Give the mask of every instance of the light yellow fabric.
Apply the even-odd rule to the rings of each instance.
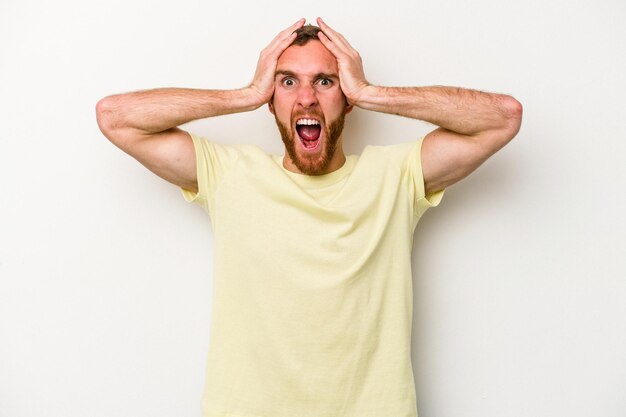
[[[412,286],[411,259],[413,232],[419,218],[428,208],[439,204],[444,191],[425,197],[420,158],[421,140],[392,146],[367,146],[360,156],[350,154],[342,168],[329,174],[315,177],[292,173],[282,167],[282,156],[267,154],[257,147],[248,145],[221,145],[192,134],[197,157],[199,190],[197,194],[181,188],[184,198],[200,205],[209,213],[213,226],[215,244],[212,324],[202,405],[204,417],[413,417],[417,416],[411,356]]]

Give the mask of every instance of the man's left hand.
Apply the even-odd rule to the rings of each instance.
[[[326,24],[322,19],[318,17],[317,22],[322,31],[318,32],[318,37],[324,46],[334,55],[337,60],[339,72],[340,85],[343,92],[347,99],[349,104],[359,105],[359,98],[363,93],[364,89],[370,85],[365,77],[361,58],[359,54],[347,41],[341,34],[335,31]]]

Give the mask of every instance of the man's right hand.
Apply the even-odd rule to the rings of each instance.
[[[306,20],[302,18],[286,29],[280,32],[271,42],[268,46],[261,51],[253,81],[249,86],[259,96],[259,100],[264,104],[270,101],[273,95],[274,91],[275,73],[278,60],[280,56],[292,43],[296,37],[295,31],[302,27]]]
[[[190,134],[177,127],[193,120],[253,110],[270,101],[273,95],[275,72],[278,60],[283,51],[290,46],[296,36],[294,32],[304,25],[305,19],[300,19],[288,28],[279,33],[261,53],[254,78],[249,86],[235,90],[209,90],[174,88],[165,88],[140,91],[106,97],[99,101],[96,107],[98,125],[105,136],[113,143],[163,179],[191,191],[197,191],[197,171],[195,152]]]

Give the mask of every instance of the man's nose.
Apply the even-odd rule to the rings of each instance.
[[[303,106],[304,108],[308,108],[313,106],[317,104],[316,92],[313,86],[307,85],[303,85],[299,88],[298,95],[298,100],[299,104]]]

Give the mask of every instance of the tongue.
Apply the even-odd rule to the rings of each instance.
[[[321,125],[304,125],[298,128],[298,132],[301,138],[308,141],[314,141],[318,139],[320,135],[321,131]]]

